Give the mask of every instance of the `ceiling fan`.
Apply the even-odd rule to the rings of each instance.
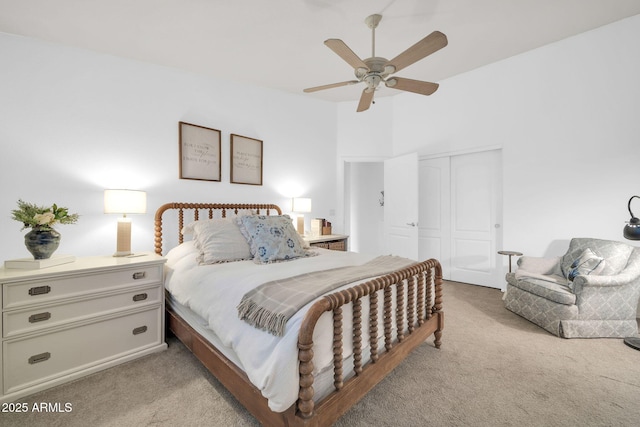
[[[433,32],[391,60],[375,56],[375,30],[382,18],[380,14],[372,14],[365,19],[365,24],[372,29],[372,54],[370,58],[362,60],[340,39],[328,39],[323,43],[354,68],[357,80],[353,80],[308,88],[303,91],[307,93],[364,82],[367,86],[363,91],[358,105],[357,112],[367,111],[373,101],[374,92],[382,82],[389,88],[407,91],[424,95],[430,95],[436,91],[439,85],[434,83],[397,77],[390,75],[422,59],[446,46],[448,42],[446,36],[437,30]]]

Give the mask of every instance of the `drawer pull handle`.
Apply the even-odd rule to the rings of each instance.
[[[142,279],[146,277],[146,272],[142,271],[144,272],[139,272],[133,273],[133,279],[135,280]]]
[[[51,287],[47,285],[43,286],[34,287],[30,288],[28,292],[31,296],[46,294],[50,292],[51,291]]]
[[[132,335],[136,335],[144,333],[147,331],[147,326],[141,326],[133,329],[132,333],[134,334]]]
[[[52,317],[50,312],[42,312],[44,313],[39,313],[31,315],[28,319],[30,323],[34,323],[48,320]]]
[[[47,360],[52,356],[49,352],[45,352],[43,353],[31,356],[28,360],[29,365],[30,364],[34,364],[46,361]]]
[[[146,300],[148,296],[147,293],[140,293],[142,294],[137,294],[133,296],[133,301],[136,302]]]

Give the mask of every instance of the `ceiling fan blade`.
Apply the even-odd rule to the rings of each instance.
[[[304,89],[303,92],[307,93],[328,89],[338,87],[355,84],[360,82],[357,80],[350,80],[352,81],[348,81],[318,86]]]
[[[323,43],[332,50],[338,55],[345,61],[355,69],[361,68],[368,69],[367,65],[340,39],[328,39]]]
[[[385,82],[386,86],[391,88],[415,93],[425,95],[430,95],[435,92],[438,88],[440,84],[428,82],[409,79],[397,77],[391,77]]]
[[[439,50],[445,47],[448,43],[447,36],[438,31],[435,31],[430,34],[385,64],[385,66],[391,65],[396,69],[392,72],[396,72],[414,63]]]
[[[367,110],[370,106],[373,100],[373,98],[375,90],[367,88],[365,88],[362,93],[359,104],[358,105],[357,112],[361,112]]]

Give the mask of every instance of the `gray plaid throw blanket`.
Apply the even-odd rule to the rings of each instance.
[[[237,307],[239,318],[258,328],[277,336],[284,335],[285,325],[292,316],[305,305],[314,299],[332,290],[349,283],[386,274],[415,263],[415,261],[395,256],[380,256],[364,264],[357,266],[340,267],[321,271],[313,272],[265,283],[246,293]]]

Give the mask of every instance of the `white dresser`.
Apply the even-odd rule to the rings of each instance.
[[[2,331],[2,351],[0,355],[0,402],[12,401],[18,398],[148,354],[166,349],[164,334],[163,258],[153,254],[126,258],[117,258],[110,256],[78,258],[75,262],[37,270],[0,269],[2,309],[1,327]]]

